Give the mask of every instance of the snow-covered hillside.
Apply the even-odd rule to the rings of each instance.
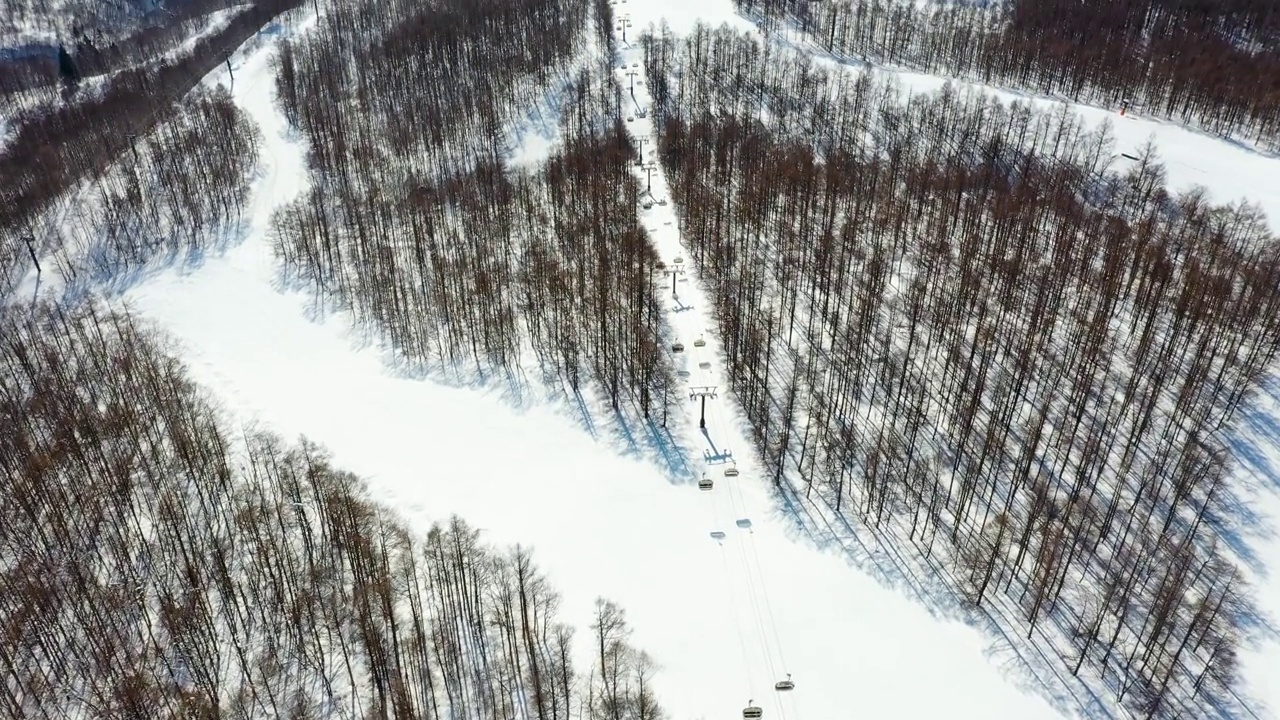
[[[194,374],[242,421],[260,421],[289,435],[303,434],[329,447],[344,466],[368,478],[377,497],[424,524],[458,512],[497,541],[531,545],[568,602],[566,616],[586,617],[594,596],[604,594],[626,607],[637,637],[661,665],[661,696],[675,718],[735,716],[752,698],[773,717],[846,717],[851,704],[874,710],[877,717],[1049,718],[1056,714],[1036,691],[1011,685],[1000,656],[975,629],[940,619],[865,575],[849,571],[842,558],[787,536],[786,522],[753,471],[735,413],[723,399],[714,401],[707,430],[718,449],[736,451],[742,476],[732,482],[715,470],[717,489],[708,494],[695,489],[696,470],[674,482],[651,464],[595,441],[569,416],[535,401],[514,412],[504,399],[482,390],[453,389],[388,374],[377,347],[354,348],[342,315],[314,323],[302,295],[277,291],[272,254],[263,233],[271,208],[298,193],[304,180],[301,149],[290,140],[273,101],[268,47],[242,61],[235,96],[262,126],[264,167],[248,238],[239,247],[188,275],[169,274],[138,288],[126,300],[181,341]],[[693,282],[681,288],[681,300],[695,308],[680,325],[689,349],[708,320]],[[664,256],[676,251],[669,209],[649,223],[665,229]],[[685,419],[687,450],[697,458],[704,443],[694,420]],[[799,688],[790,696],[775,695],[772,683],[790,671]],[[721,546],[708,536],[717,528],[729,534]],[[753,521],[750,533],[734,525],[739,518]]]
[[[597,438],[567,408],[532,397],[515,400],[492,388],[449,388],[389,371],[385,349],[361,342],[346,315],[317,315],[306,294],[280,285],[268,234],[270,214],[306,188],[305,152],[274,104],[273,41],[250,45],[234,59],[234,99],[261,126],[262,166],[242,242],[189,272],[169,271],[140,285],[120,299],[178,339],[191,371],[235,418],[324,443],[339,464],[367,478],[376,496],[417,525],[460,514],[496,542],[529,544],[566,599],[566,617],[585,618],[596,595],[608,596],[627,609],[638,645],[648,649],[660,666],[658,692],[674,719],[735,718],[752,699],[771,718],[1029,718],[1113,714],[1069,693],[1079,689],[1042,666],[1022,662],[1004,639],[956,620],[947,608],[928,610],[906,588],[889,586],[847,562],[849,548],[798,536],[789,512],[755,470],[743,419],[724,390],[713,321],[697,276],[690,271],[678,282],[669,315],[695,382],[721,390],[708,404],[706,433],[698,428],[698,403],[676,422],[688,470],[673,477],[647,458],[628,456],[612,438]],[[1274,228],[1280,220],[1280,160],[1170,125],[1120,117],[1108,109],[1076,108],[1086,119],[1113,122],[1119,151],[1128,152],[1154,135],[1174,186],[1205,185],[1216,200],[1247,199],[1264,207]],[[1259,559],[1252,566],[1264,608],[1280,613],[1280,551],[1271,530],[1280,522],[1280,497],[1272,435],[1279,406],[1272,401],[1253,418],[1258,455],[1241,469],[1256,498],[1256,522],[1240,531]],[[663,21],[680,33],[699,20],[751,26],[734,14],[730,0],[691,4],[664,0],[617,0],[616,15],[631,22],[627,38]],[[1250,691],[1280,709],[1280,688],[1267,681],[1280,664],[1280,648],[1273,633],[1244,662]],[[642,215],[669,266],[683,253],[672,204],[657,203]],[[913,90],[928,91],[942,83],[939,78],[896,73]],[[639,63],[638,46],[623,41],[618,65]],[[777,694],[773,683],[791,673],[796,691]],[[650,132],[650,122],[641,117],[628,127],[639,138]],[[695,486],[704,471],[716,484],[708,493]],[[654,197],[666,199],[661,173],[653,177]],[[224,68],[206,82],[230,84]]]

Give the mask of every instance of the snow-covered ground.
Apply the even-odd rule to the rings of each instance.
[[[906,93],[928,93],[936,91],[949,81],[956,85],[976,89],[995,96],[1005,102],[1020,101],[1050,111],[1065,104],[1091,128],[1110,121],[1118,154],[1135,152],[1150,139],[1154,142],[1166,167],[1168,186],[1176,192],[1202,186],[1214,202],[1229,203],[1246,200],[1259,206],[1266,213],[1272,232],[1280,234],[1280,158],[1274,153],[1256,150],[1242,143],[1218,137],[1168,121],[1120,114],[1118,108],[1104,108],[1068,102],[987,85],[898,69],[875,66],[876,73],[897,78]],[[864,67],[860,62],[848,64],[797,36],[797,31],[789,30],[771,36],[770,40],[782,46],[799,49],[812,54],[815,60],[830,67]],[[1124,160],[1116,157],[1112,166],[1119,169]]]
[[[1120,115],[1118,110],[1071,104],[1070,108],[1092,128],[1110,121],[1117,153],[1136,155],[1139,148],[1149,140],[1154,142],[1166,167],[1168,187],[1179,191],[1199,186],[1208,190],[1208,197],[1219,204],[1247,200],[1260,206],[1266,214],[1273,232],[1280,233],[1280,158],[1170,122]],[[932,92],[946,83],[944,78],[902,71],[893,71],[909,92]],[[981,85],[966,84],[997,96],[1007,102],[1019,100],[1050,111],[1060,105],[1061,101],[1035,97]],[[1124,160],[1116,157],[1113,168],[1120,168]]]
[[[653,463],[593,439],[571,412],[553,403],[529,402],[518,409],[494,390],[452,388],[389,373],[382,348],[359,345],[344,314],[314,319],[309,295],[280,289],[268,235],[270,212],[305,188],[305,159],[274,105],[270,39],[236,58],[234,97],[262,127],[263,159],[245,239],[229,252],[189,272],[169,271],[131,290],[122,300],[177,338],[193,374],[236,420],[262,423],[288,436],[306,435],[330,448],[337,465],[366,477],[374,494],[421,528],[457,512],[494,541],[529,545],[565,598],[563,617],[586,625],[597,594],[616,600],[627,610],[637,644],[660,664],[659,695],[675,720],[734,718],[751,698],[772,718],[1007,718],[1019,720],[1075,714],[1076,702],[1054,699],[1063,689],[1041,686],[995,638],[931,611],[847,564],[843,557],[790,534],[791,524],[753,463],[742,417],[726,395],[708,402],[707,435],[697,428],[697,404],[689,403],[678,434],[693,465],[686,477],[670,478]],[[1280,216],[1280,161],[1168,124],[1120,118],[1108,110],[1080,108],[1086,118],[1113,118],[1121,152],[1155,134],[1175,186],[1207,184],[1218,201],[1246,197],[1264,205],[1274,226]],[[696,383],[722,384],[714,322],[689,262],[670,316]],[[670,0],[628,0],[614,6],[619,18],[630,16],[629,38],[665,18],[680,33],[699,19],[748,27],[726,0],[693,3]],[[1266,609],[1280,612],[1280,585],[1264,569],[1280,569],[1276,538],[1259,529],[1248,537],[1258,555],[1259,589]],[[1244,662],[1250,689],[1280,708],[1280,688],[1266,682],[1280,666],[1280,648],[1273,639]],[[668,265],[682,252],[672,205],[657,205],[641,213]],[[1270,461],[1266,470],[1251,470],[1257,510],[1271,528],[1280,517],[1280,495]],[[703,463],[704,452],[735,457],[739,478],[723,477],[724,464]],[[915,90],[928,90],[941,80],[898,73]],[[775,694],[772,684],[790,672],[797,690]],[[694,483],[705,467],[716,488],[701,493]],[[640,62],[638,45],[622,43],[623,61]],[[647,118],[628,125],[637,136],[651,132]],[[661,172],[652,179],[655,198],[666,197]],[[709,536],[716,529],[727,534],[722,545]],[[207,81],[228,82],[222,68]],[[734,521],[750,519],[749,531]]]
[[[1240,497],[1239,516],[1227,519],[1245,559],[1245,566],[1262,616],[1257,619],[1253,640],[1242,655],[1242,672],[1248,697],[1260,704],[1255,709],[1259,717],[1280,717],[1280,650],[1280,443],[1280,378],[1273,374],[1264,384],[1255,406],[1242,413],[1238,434],[1232,446],[1236,455],[1234,481]]]
[[[234,250],[188,274],[168,273],[130,292],[128,302],[177,338],[197,380],[210,387],[227,410],[241,420],[262,422],[292,437],[303,433],[332,449],[337,464],[367,477],[375,495],[421,526],[458,512],[498,542],[529,544],[565,598],[565,616],[586,623],[596,594],[622,603],[635,629],[635,642],[661,663],[660,695],[676,719],[736,717],[751,698],[772,717],[838,718],[851,716],[855,707],[879,717],[1034,718],[1056,715],[1043,698],[1015,687],[986,656],[986,641],[976,630],[937,618],[864,575],[850,571],[841,558],[789,538],[754,468],[730,406],[714,400],[709,429],[718,447],[736,449],[742,474],[736,482],[719,477],[716,491],[701,494],[691,482],[673,484],[656,466],[596,442],[568,414],[538,403],[517,411],[496,395],[389,375],[376,348],[354,349],[344,316],[311,322],[306,297],[274,288],[275,267],[265,232],[271,208],[295,196],[304,183],[302,149],[286,138],[286,129],[272,102],[267,48],[242,64],[235,96],[263,127],[265,161],[248,238]],[[679,324],[688,347],[709,319],[691,282],[681,296],[695,307]],[[774,694],[773,681],[793,672],[798,688],[790,697]],[[670,225],[660,236],[664,255],[673,253],[678,241]],[[703,445],[694,420],[685,434],[696,455]],[[717,527],[729,534],[723,546],[708,537]],[[737,518],[751,518],[753,533],[735,527]]]
[[[1241,696],[1245,717],[1280,717],[1280,613],[1280,378],[1273,375],[1259,397],[1258,407],[1243,414],[1238,438],[1231,443],[1236,452],[1233,483],[1240,495],[1242,516],[1227,520],[1261,615],[1249,625],[1250,638],[1242,645],[1241,674],[1245,681]],[[1210,200],[1217,203],[1251,202],[1264,212],[1273,234],[1280,235],[1280,156],[1166,121],[1119,114],[1118,109],[1066,103],[1091,128],[1110,122],[1117,152],[1135,155],[1142,144],[1153,142],[1166,169],[1166,183],[1173,192],[1202,188]],[[948,78],[877,66],[875,72],[896,78],[906,93],[930,93],[942,88]],[[956,85],[973,88],[997,96],[1005,102],[1029,102],[1049,112],[1065,104],[1061,101],[975,83],[949,80]],[[804,49],[828,67],[842,67],[842,62],[787,31],[770,39],[785,47]],[[1123,169],[1124,158],[1113,158],[1113,168]]]

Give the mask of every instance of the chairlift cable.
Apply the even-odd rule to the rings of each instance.
[[[767,583],[758,560],[758,553],[755,553],[755,572],[753,573],[745,550],[740,544],[739,555],[747,581],[750,600],[756,626],[768,671],[775,680],[779,677],[774,664],[767,630],[764,623],[764,615],[760,610],[756,597],[755,583],[752,578],[754,574],[758,583],[767,596]],[[735,482],[729,484],[729,495],[733,511],[737,517],[745,517],[746,505]],[[717,408],[713,408],[711,413],[713,421],[720,427],[726,427]],[[772,623],[774,635],[774,644],[781,644],[776,629],[776,623]],[[780,716],[785,720],[785,713],[779,705]],[[779,657],[783,656],[779,647]],[[754,537],[752,540],[754,552]]]
[[[737,605],[730,571],[722,542],[720,548],[723,572],[728,590],[732,621],[739,640],[743,675],[748,694],[750,694],[753,683],[747,649],[741,623],[738,618]]]
[[[767,588],[768,584],[754,539],[754,532],[750,531],[750,540],[755,569],[755,574],[758,578],[770,628],[773,635],[773,643],[776,647],[784,670],[788,667],[782,647],[781,635],[778,630]],[[761,635],[771,676],[776,679],[780,677],[773,666],[771,650],[768,646],[767,633],[763,627],[764,619],[755,602],[754,587],[752,587],[752,604],[757,616],[758,629]],[[741,517],[745,515],[746,503],[735,483],[729,483],[729,494],[736,514]],[[721,419],[719,409],[715,408],[712,412],[716,424],[721,427],[726,426]],[[785,711],[782,707],[783,701],[779,700],[780,716],[785,719]],[[745,550],[739,549],[745,565],[748,565]],[[751,572],[749,566],[746,570],[750,582]]]
[[[767,583],[762,583],[762,587],[763,599],[775,640],[775,644],[778,650],[780,660],[783,666],[784,670],[788,667],[783,650],[779,632],[777,628],[776,619],[772,607],[767,588]],[[754,534],[752,534],[750,540],[752,552],[758,572],[763,579],[764,574],[754,538]]]
[[[720,540],[720,555],[725,588],[729,597],[732,622],[739,641],[743,676],[748,694],[752,691],[753,683],[746,643],[737,609],[735,584],[732,577],[724,547],[724,543]],[[712,518],[712,527],[716,529],[720,527],[720,514],[716,497],[713,493],[708,499]]]
[[[763,620],[763,615],[760,611],[756,596],[756,591],[751,577],[752,573],[746,552],[739,542],[739,555],[744,571],[747,576],[749,591],[749,598],[755,622],[755,628],[759,636],[769,677],[774,679],[778,677],[773,661],[772,652]],[[785,720],[785,713],[779,704],[779,715]]]

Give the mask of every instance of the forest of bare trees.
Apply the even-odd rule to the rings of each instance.
[[[961,595],[1051,650],[1071,672],[1099,680],[1115,698],[1148,717],[1179,717],[1221,700],[1234,681],[1238,626],[1250,604],[1221,527],[1234,499],[1227,484],[1231,422],[1280,350],[1280,248],[1256,208],[1212,205],[1199,190],[1170,195],[1153,148],[1135,149],[1134,162],[1116,154],[1107,127],[1088,132],[1068,109],[1047,113],[952,89],[904,100],[893,82],[825,70],[739,33],[701,28],[680,42],[665,34],[643,38],[663,162],[690,253],[715,302],[730,380],[774,481],[817,499],[889,542],[913,548],[921,566],[940,567]]]
[[[207,101],[190,97],[193,87],[268,21],[298,4],[298,0],[259,0],[231,18],[222,30],[205,35],[187,52],[168,61],[115,73],[94,95],[71,102],[50,102],[25,109],[11,118],[13,134],[0,149],[0,297],[7,296],[36,263],[35,257],[48,253],[71,252],[63,232],[94,193],[115,191],[94,187],[101,175],[117,175],[133,163],[141,180],[147,180],[147,160],[136,157],[147,138],[161,125],[177,131],[176,138],[189,144],[163,148],[174,155],[199,151],[201,160],[174,159],[169,162],[213,162],[216,156],[236,153],[240,156],[218,158],[227,168],[253,161],[243,151],[248,141],[243,121],[234,121],[234,138],[215,126],[227,127],[234,109],[226,99],[212,99],[220,109],[212,110]],[[209,214],[200,207],[224,204],[227,199],[241,194],[234,172],[196,171],[194,167],[177,192],[197,205],[179,212],[178,224]],[[81,238],[80,247],[93,246],[97,241],[97,229]],[[220,145],[189,145],[205,141],[203,134],[206,122],[213,131],[208,140]],[[238,185],[216,186],[209,183],[233,181]],[[153,212],[150,208],[133,208],[130,212]],[[217,196],[211,199],[197,197],[205,192]],[[152,164],[166,162],[152,157]]]
[[[662,720],[652,683],[654,663],[631,644],[623,609],[600,599],[585,638],[560,618],[558,596],[524,547],[495,548],[458,517],[418,534],[368,499],[362,481],[331,466],[323,450],[305,441],[293,446],[265,432],[231,430],[158,337],[126,315],[95,311],[91,305],[71,314],[46,306],[0,313],[0,427],[0,472],[7,489],[0,497],[0,670],[0,712],[9,717],[50,718],[468,718],[587,718],[591,720]]]
[[[229,9],[242,10],[236,0],[182,0],[154,3],[149,0],[128,0],[107,3],[95,0],[5,0],[0,17],[0,110],[5,107],[5,95],[39,88],[46,89],[49,99],[70,71],[83,80],[150,63],[178,49],[183,41],[211,28],[213,13]],[[32,35],[57,37],[59,54],[51,45],[30,47],[23,40]],[[25,45],[31,49],[19,54]]]
[[[654,285],[663,267],[636,215],[642,192],[631,167],[637,160],[619,112],[620,95],[605,56],[587,51],[592,42],[607,46],[613,27],[608,3],[567,0],[459,2],[428,5],[394,2],[334,8],[306,40],[282,51],[276,81],[285,114],[305,135],[309,148],[311,190],[275,216],[276,249],[288,272],[308,282],[326,302],[350,308],[359,323],[369,323],[413,366],[450,375],[459,372],[519,379],[532,357],[548,384],[577,396],[587,384],[610,402],[614,412],[665,423],[673,376],[662,339],[665,324]],[[533,169],[508,168],[509,124],[555,88],[561,99],[560,144]]]
[[[62,198],[36,220],[8,237],[20,259],[34,263],[41,254],[47,270],[56,269],[72,288],[97,287],[112,288],[130,280],[159,260],[167,265],[199,258],[206,250],[237,236],[237,226],[249,189],[251,174],[257,163],[258,130],[249,118],[234,104],[225,88],[194,90],[147,135],[130,139],[125,153],[86,184]]]
[[[1209,3],[1174,0],[1124,0],[1085,4],[1072,0],[1013,0],[991,3],[924,3],[902,0],[734,0],[740,9],[770,29],[782,23],[804,30],[817,45],[837,55],[1004,86],[1168,118],[1216,133],[1245,139],[1274,150],[1280,142],[1280,15],[1270,0],[1233,0]]]

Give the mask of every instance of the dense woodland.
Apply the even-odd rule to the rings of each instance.
[[[0,501],[0,649],[0,713],[10,718],[239,718],[386,717],[431,719],[586,718],[593,720],[660,720],[649,657],[629,644],[625,613],[613,603],[598,600],[588,637],[577,637],[558,613],[559,598],[524,547],[495,548],[457,517],[422,534],[408,530],[398,516],[368,501],[362,481],[331,466],[322,450],[306,442],[292,446],[264,432],[230,430],[158,338],[126,316],[85,309],[72,314],[43,306],[0,313],[0,428],[0,475],[7,479]]]
[[[132,139],[123,155],[90,182],[63,198],[31,229],[41,234],[21,237],[19,249],[33,263],[40,246],[52,249],[41,260],[68,282],[68,288],[112,288],[128,283],[151,267],[198,260],[209,248],[217,248],[239,235],[237,226],[248,192],[251,173],[257,162],[258,131],[250,119],[234,104],[225,88],[192,91],[145,137]]]
[[[1231,702],[1240,629],[1252,609],[1223,525],[1233,503],[1226,432],[1280,350],[1280,247],[1252,206],[1214,206],[1199,193],[1169,194],[1153,147],[1121,158],[1104,129],[1087,132],[1073,115],[951,90],[904,100],[891,81],[820,71],[803,57],[731,32],[700,29],[683,41],[664,33],[643,38],[659,148],[692,261],[715,303],[727,370],[773,484],[821,502],[886,544],[913,549],[904,572],[939,571],[951,590],[1141,716],[1184,717]],[[648,657],[628,644],[623,611],[601,600],[588,652],[575,650],[555,594],[524,548],[490,548],[460,519],[417,535],[367,499],[359,479],[332,467],[321,449],[252,430],[231,431],[157,337],[122,315],[43,308],[0,310],[0,428],[0,473],[11,489],[0,500],[0,668],[6,675],[0,709],[17,717],[314,716],[659,720]],[[503,377],[606,398],[616,415],[665,423],[675,382],[666,350],[661,263],[635,213],[642,196],[612,65],[612,17],[607,0],[366,1],[328,8],[304,40],[282,43],[275,74],[280,106],[307,146],[310,188],[273,218],[274,244],[287,275],[376,330],[409,365],[441,377]],[[0,157],[0,298],[41,256],[76,286],[110,286],[158,261],[198,255],[235,231],[256,159],[257,132],[225,92],[188,90],[257,28],[298,0],[263,0],[171,65],[114,75],[96,95],[24,113]],[[1155,113],[1268,144],[1280,129],[1274,17],[1230,2],[1209,22],[1191,5],[1135,0],[1100,8],[1086,23],[1069,4],[950,5],[740,2],[751,15],[800,24],[831,51]],[[561,111],[558,144],[531,167],[508,167],[514,127],[550,97]]]
[[[127,0],[123,2],[103,2],[99,0],[3,0],[0,4],[0,109],[6,105],[4,95],[38,88],[53,89],[69,75],[90,78],[149,63],[178,48],[183,41],[211,28],[213,13],[240,5],[234,0],[182,0],[157,4],[144,0]],[[50,44],[31,43],[32,35],[51,39]]]
[[[991,3],[919,3],[908,0],[734,0],[740,9],[773,30],[783,23],[802,29],[821,47],[837,55],[954,76],[1168,118],[1280,150],[1280,14],[1271,0],[1228,0],[1220,2],[1186,2],[1182,0],[1124,0],[1090,3],[1068,0],[1013,0]]]
[[[1106,130],[1087,132],[1067,109],[1050,114],[955,90],[903,100],[892,83],[816,69],[801,57],[770,51],[746,35],[701,29],[682,41],[646,35],[644,44],[664,163],[691,257],[714,298],[733,391],[742,403],[775,483],[794,487],[892,543],[914,548],[917,566],[938,565],[964,597],[1058,654],[1070,672],[1100,679],[1114,697],[1146,717],[1187,717],[1221,701],[1233,681],[1239,622],[1249,605],[1220,527],[1231,506],[1225,433],[1280,348],[1280,248],[1258,211],[1246,205],[1213,206],[1198,192],[1170,195],[1151,147],[1134,162],[1116,156]]]
[[[311,190],[276,216],[277,250],[288,270],[312,284],[325,300],[353,310],[358,322],[370,323],[415,367],[442,372],[520,377],[532,356],[546,381],[575,395],[589,387],[609,401],[614,412],[665,422],[673,378],[662,341],[663,319],[653,283],[663,268],[636,216],[641,192],[630,166],[637,158],[620,120],[620,93],[598,48],[613,29],[607,4],[570,0],[459,2],[425,6],[412,3],[379,3],[332,9],[305,41],[283,51],[278,70],[278,92],[288,118],[303,130],[310,148]],[[561,145],[534,169],[506,168],[509,122],[554,90],[561,96]]]
[[[35,256],[66,251],[64,234],[68,218],[74,218],[86,203],[85,194],[96,193],[95,182],[121,158],[125,164],[143,161],[128,158],[156,128],[168,122],[185,123],[181,115],[191,113],[198,102],[187,98],[195,84],[267,22],[300,0],[261,0],[234,16],[222,30],[203,36],[188,52],[171,60],[114,74],[97,93],[73,102],[51,102],[27,108],[12,118],[14,133],[0,148],[0,297],[6,296],[34,265]],[[245,145],[242,137],[230,145],[211,149],[213,154],[235,152]],[[235,190],[209,187],[200,190],[226,196]],[[211,176],[201,172],[186,183],[203,183]],[[194,151],[189,147],[175,146],[166,150],[177,154]],[[233,164],[252,158],[230,157],[221,161]],[[203,140],[200,133],[187,137],[192,141]],[[137,212],[151,212],[151,208],[136,208]]]

